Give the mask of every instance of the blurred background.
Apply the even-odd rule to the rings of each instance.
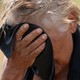
[[[3,61],[3,56],[4,56],[0,50],[0,68],[1,70],[2,59]],[[1,14],[3,10],[2,1],[3,0],[0,0],[0,14]],[[74,0],[72,1],[76,2],[77,5],[80,5],[80,0]]]

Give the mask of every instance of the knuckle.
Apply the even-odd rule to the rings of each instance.
[[[45,47],[41,46],[40,45],[39,52],[43,50],[44,48]]]
[[[19,38],[19,35],[16,35],[16,39],[18,42]]]
[[[36,55],[37,52],[36,51],[32,52]]]
[[[38,52],[35,51],[33,56],[35,59],[38,55]]]
[[[47,43],[43,43],[39,48],[39,52],[40,52],[45,48],[45,44]]]
[[[23,32],[27,30],[25,29],[22,27],[21,26],[19,33],[23,33]]]
[[[34,47],[35,45],[35,47],[40,44],[38,43],[40,42],[36,41],[32,43],[32,47]]]
[[[16,34],[16,38],[18,38],[20,34],[19,33],[18,31]]]
[[[41,52],[42,49],[40,48],[36,51],[37,55]]]
[[[34,42],[33,43],[31,46],[33,49],[34,45],[35,47],[41,44],[42,42],[42,40],[40,39],[38,39]]]
[[[21,46],[18,42],[16,45],[16,48],[19,48]]]
[[[21,40],[22,36],[21,38],[20,34],[17,34],[15,37],[16,41]]]
[[[43,47],[41,45],[36,51],[37,55],[38,54],[43,50]]]
[[[40,36],[36,41],[35,43],[38,44],[42,43],[44,41]]]
[[[34,55],[34,57],[36,57],[41,53],[37,51],[36,51]]]
[[[22,41],[23,44],[28,43],[29,39],[30,38],[25,37]]]
[[[15,37],[16,39],[17,40],[22,37],[19,32],[17,32]]]
[[[37,30],[35,30],[31,32],[30,36],[33,37],[37,36],[36,31]]]
[[[29,34],[29,35],[30,40],[31,38],[35,37],[35,36],[33,32]]]
[[[38,52],[40,52],[46,47],[43,45],[39,47]]]
[[[34,47],[35,49],[34,44],[32,44],[28,47],[31,49],[34,49]]]

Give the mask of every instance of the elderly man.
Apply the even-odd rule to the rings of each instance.
[[[6,23],[10,25],[15,25],[22,22],[27,22],[38,25],[47,33],[52,43],[52,45],[54,49],[54,53],[55,69],[55,74],[54,79],[57,80],[80,80],[79,74],[80,72],[79,68],[77,65],[77,64],[79,61],[80,52],[78,50],[77,52],[79,41],[77,40],[79,40],[78,38],[80,34],[78,34],[79,32],[79,26],[77,25],[79,21],[79,12],[80,12],[78,8],[69,0],[29,0],[16,0],[14,1],[9,1],[8,5],[7,6],[11,3],[10,2],[12,3],[8,8],[6,16],[4,18],[6,19]],[[24,44],[26,47],[33,39],[42,33],[42,31],[41,29],[35,30],[23,39],[22,38],[23,34],[28,30],[29,26],[30,25],[24,25],[24,27],[21,27],[17,33],[16,34],[16,40],[14,50],[12,53],[12,56],[8,59],[5,70],[4,71],[2,76],[2,80],[23,80],[25,73],[26,71],[27,73],[28,68],[32,65],[36,58],[41,52],[45,47],[45,43],[44,43],[47,38],[47,35],[45,34],[34,42],[32,43],[34,44],[28,45],[31,47],[28,47],[24,48]],[[33,52],[30,53],[34,55],[31,55],[29,54],[30,50],[33,48],[33,45],[37,45],[39,47],[35,50],[36,47],[35,46]],[[41,80],[41,79],[38,75],[34,75],[33,80]],[[77,57],[78,58],[74,58],[74,54],[76,56],[74,53],[75,53],[76,50]],[[26,42],[26,46],[24,41],[25,40],[27,40],[27,38],[29,42]],[[72,64],[74,64],[74,61],[76,65],[73,67],[72,68]],[[28,53],[29,55],[25,56],[26,53],[27,55]],[[27,52],[27,53],[24,52],[28,51]],[[23,55],[23,56],[20,55],[24,54]],[[75,69],[78,68],[78,70]],[[39,43],[37,42],[40,41]],[[78,59],[77,61],[75,60]],[[71,73],[72,72],[74,73]]]

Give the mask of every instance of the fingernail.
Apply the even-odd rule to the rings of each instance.
[[[45,34],[43,34],[42,37],[42,39],[47,39],[47,35]]]
[[[28,24],[24,24],[23,26],[25,29],[30,26]]]
[[[42,29],[38,28],[40,29],[37,29],[37,33],[42,33]]]
[[[45,46],[46,43],[43,43],[42,46],[42,47],[46,47]]]

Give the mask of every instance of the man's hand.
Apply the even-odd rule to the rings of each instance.
[[[45,47],[45,42],[43,42],[47,39],[47,35],[45,34],[42,35],[36,40],[32,43],[31,42],[38,36],[42,33],[42,29],[38,28],[38,29],[32,31],[32,32],[22,39],[22,37],[27,30],[28,30],[29,26],[30,25],[27,24],[23,25],[23,28],[22,26],[16,34],[16,40],[14,50],[11,56],[8,61],[11,65],[11,67],[13,67],[25,69],[31,66],[34,62],[36,58],[42,51]]]
[[[45,40],[47,39],[47,35],[45,34],[43,34],[33,42],[32,41],[38,36],[42,33],[42,29],[39,28],[34,30],[22,39],[22,37],[27,30],[28,30],[29,26],[30,25],[26,24],[22,26],[21,26],[17,33],[16,34],[16,39],[13,52],[11,56],[8,60],[6,66],[6,67],[3,73],[2,78],[1,80],[23,80],[26,70],[33,64],[37,56],[42,52],[45,47]]]

